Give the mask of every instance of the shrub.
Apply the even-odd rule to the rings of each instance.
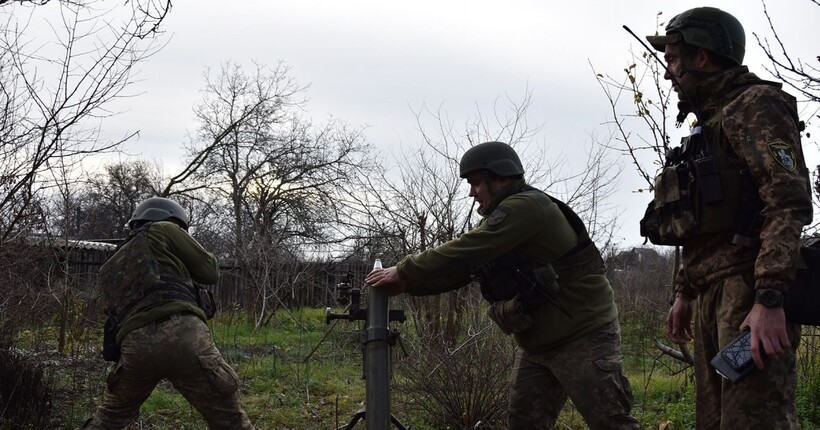
[[[459,339],[461,343],[455,344],[442,341],[441,336],[436,339],[415,339],[416,344],[410,346],[419,349],[397,364],[396,372],[398,376],[394,391],[398,404],[409,413],[420,416],[434,429],[505,429],[507,409],[507,396],[514,348],[512,339],[501,334],[479,309],[484,307],[474,306],[468,319],[472,320],[465,324],[465,333]]]
[[[41,367],[9,350],[1,350],[0,355],[0,429],[40,429],[55,428],[52,410],[52,391],[49,380],[45,375]]]

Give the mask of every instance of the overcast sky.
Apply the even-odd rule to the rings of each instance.
[[[545,127],[535,141],[565,154],[570,166],[584,167],[582,148],[596,136],[600,139],[610,136],[608,103],[591,70],[619,75],[630,60],[629,49],[643,49],[620,27],[625,24],[641,36],[654,33],[658,11],[663,22],[685,9],[705,5],[699,1],[600,0],[596,1],[407,1],[279,0],[251,1],[177,0],[163,27],[168,46],[140,65],[139,81],[131,92],[141,93],[119,108],[126,111],[104,123],[105,133],[115,137],[139,129],[140,139],[127,143],[127,150],[172,166],[178,164],[187,133],[195,130],[192,107],[199,100],[205,67],[217,68],[226,60],[250,66],[252,61],[272,65],[281,60],[291,68],[290,76],[309,86],[309,116],[321,122],[331,115],[355,125],[367,125],[366,138],[387,155],[420,141],[412,109],[441,107],[457,125],[480,109],[488,111],[499,96],[521,101],[526,90],[531,90],[533,102],[527,116],[529,123]],[[787,47],[808,60],[816,58],[820,9],[808,0],[768,0],[767,8]],[[771,38],[760,1],[736,0],[710,3],[735,15],[744,24],[747,34],[746,65],[768,79],[762,66],[766,62],[751,32]],[[637,225],[647,202],[646,194],[635,196],[634,189],[642,185],[627,161],[613,156],[613,162],[623,162],[625,166],[617,199],[624,209],[618,234],[624,247],[640,244]],[[817,152],[814,143],[804,142],[807,151]],[[673,143],[688,131],[676,130]]]

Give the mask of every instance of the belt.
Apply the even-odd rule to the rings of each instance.
[[[180,313],[173,313],[157,319],[156,319],[151,322],[158,324],[171,320],[174,316],[180,315]]]

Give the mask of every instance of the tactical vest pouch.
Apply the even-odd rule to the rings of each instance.
[[[554,268],[550,263],[545,266],[536,268],[532,271],[535,282],[531,283],[528,288],[522,289],[519,294],[519,298],[523,305],[525,310],[531,311],[549,301],[554,301],[560,292],[560,286],[558,282],[558,276]]]
[[[744,195],[741,171],[737,166],[722,168],[712,156],[693,161],[691,170],[685,163],[665,167],[656,178],[654,199],[649,204],[640,225],[640,233],[655,245],[683,245],[685,240],[699,234],[732,232],[736,226],[741,208],[741,200]]]
[[[487,314],[498,326],[504,333],[509,335],[522,332],[532,327],[534,319],[532,315],[525,308],[517,296],[508,300],[491,303],[487,310]]]
[[[490,303],[509,300],[516,296],[525,286],[522,284],[521,280],[508,256],[503,256],[498,259],[489,262],[477,269],[473,275],[473,279],[480,283],[482,297]]]
[[[723,201],[724,196],[719,169],[718,161],[710,151],[701,153],[701,155],[693,159],[691,163],[698,185],[697,190],[700,194],[700,198],[703,203],[714,203]],[[691,133],[687,140],[686,144],[695,150],[706,151],[709,146],[705,132],[704,127],[698,125],[692,128]]]
[[[698,179],[698,190],[703,203],[714,203],[723,201],[724,197],[720,174],[717,163],[713,156],[705,157],[693,160],[693,164],[696,175]]]
[[[795,283],[788,290],[784,307],[787,319],[792,322],[805,325],[820,326],[820,247],[801,247],[800,251],[803,263],[798,269]]]
[[[693,193],[693,199],[695,203],[695,217],[698,227],[697,234],[716,233],[726,233],[735,231],[741,209],[741,200],[744,195],[741,185],[741,174],[739,169],[722,169],[718,172],[723,191],[721,199],[717,201],[708,199],[713,198],[715,192],[701,185]],[[756,194],[756,188],[751,191]]]
[[[195,293],[197,304],[204,312],[207,319],[213,318],[216,312],[216,304],[214,299],[213,292],[205,287],[199,285],[195,285]]]
[[[510,300],[517,297],[527,311],[531,310],[554,298],[560,290],[558,283],[558,276],[551,264],[534,270],[521,258],[509,253],[480,267],[474,276],[475,280],[479,282],[483,298],[491,303]]]
[[[675,165],[664,168],[655,180],[654,199],[649,204],[643,218],[640,222],[640,233],[654,244],[661,245],[681,245],[684,240],[694,235],[698,230],[698,226],[692,206],[692,198],[690,193],[691,179],[689,169],[683,165]]]
[[[116,341],[117,333],[119,328],[119,324],[116,318],[110,316],[105,322],[103,334],[103,343],[102,354],[105,361],[118,362],[121,355],[120,345]]]

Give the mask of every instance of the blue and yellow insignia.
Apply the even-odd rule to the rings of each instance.
[[[487,221],[487,226],[495,226],[501,223],[507,216],[510,212],[510,208],[502,206],[496,209],[488,216]]]
[[[781,140],[777,140],[768,144],[768,147],[775,160],[788,171],[795,171],[797,164],[795,151],[792,145]]]

